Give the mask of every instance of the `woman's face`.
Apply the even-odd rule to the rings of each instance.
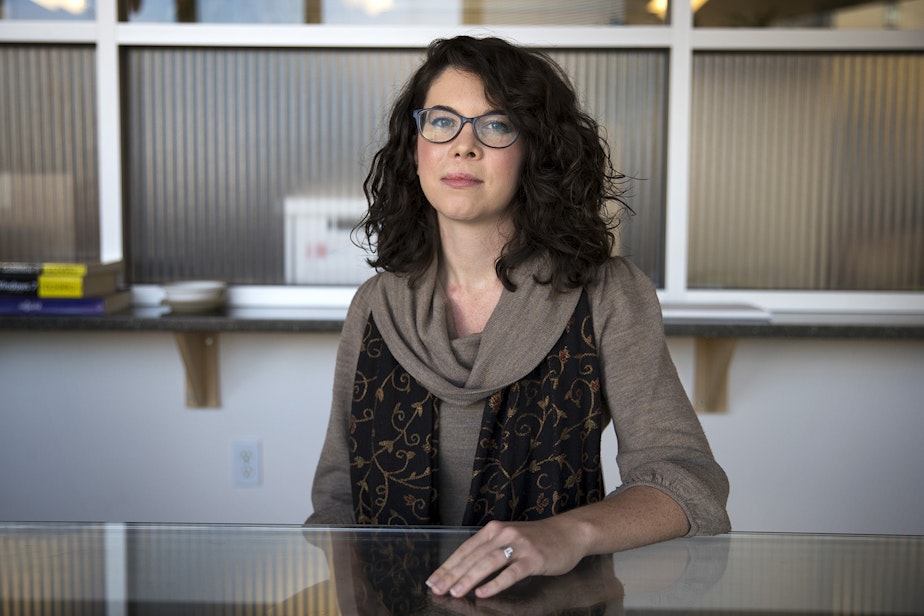
[[[454,223],[470,225],[498,225],[506,220],[507,207],[516,193],[524,160],[524,139],[519,139],[506,148],[491,148],[481,143],[476,137],[471,123],[466,123],[459,134],[448,143],[431,143],[418,134],[416,155],[417,171],[422,189],[429,202],[437,212],[441,227]],[[482,80],[476,75],[448,67],[431,85],[423,106],[427,108],[444,108],[466,117],[474,117],[493,111],[505,111],[492,108],[485,96]]]

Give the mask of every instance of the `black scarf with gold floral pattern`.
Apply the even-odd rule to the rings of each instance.
[[[600,440],[604,415],[599,365],[587,293],[582,293],[574,312],[556,344],[531,373],[490,396],[486,402],[472,472],[472,482],[463,526],[481,526],[493,519],[510,521],[541,519],[603,498]],[[350,466],[355,516],[359,524],[388,525],[439,525],[438,487],[439,401],[394,359],[370,314],[357,363],[350,423]]]

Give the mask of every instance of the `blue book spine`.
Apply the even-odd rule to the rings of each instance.
[[[104,315],[124,309],[131,305],[131,291],[123,291],[112,296],[104,297],[70,298],[43,298],[15,296],[0,296],[0,315],[25,315],[29,314],[63,316],[83,316]]]

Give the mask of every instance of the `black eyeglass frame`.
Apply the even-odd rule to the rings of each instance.
[[[445,108],[423,108],[412,111],[412,115],[415,121],[415,126],[419,135],[428,142],[439,144],[448,143],[455,139],[460,134],[466,123],[471,123],[473,128],[473,132],[478,141],[486,147],[494,149],[504,149],[510,147],[516,142],[520,135],[519,129],[514,128],[515,134],[512,140],[509,144],[501,146],[490,145],[483,140],[479,134],[477,121],[483,118],[491,116],[507,116],[507,114],[496,111],[489,112],[475,117],[467,117]],[[435,141],[426,137],[421,126],[421,115],[425,112],[431,111],[436,111],[450,114],[458,117],[461,121],[455,134],[451,137],[443,141]]]

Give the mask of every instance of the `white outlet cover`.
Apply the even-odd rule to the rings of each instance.
[[[232,442],[232,473],[234,486],[258,486],[262,484],[262,461],[261,442],[256,439],[243,439]]]

